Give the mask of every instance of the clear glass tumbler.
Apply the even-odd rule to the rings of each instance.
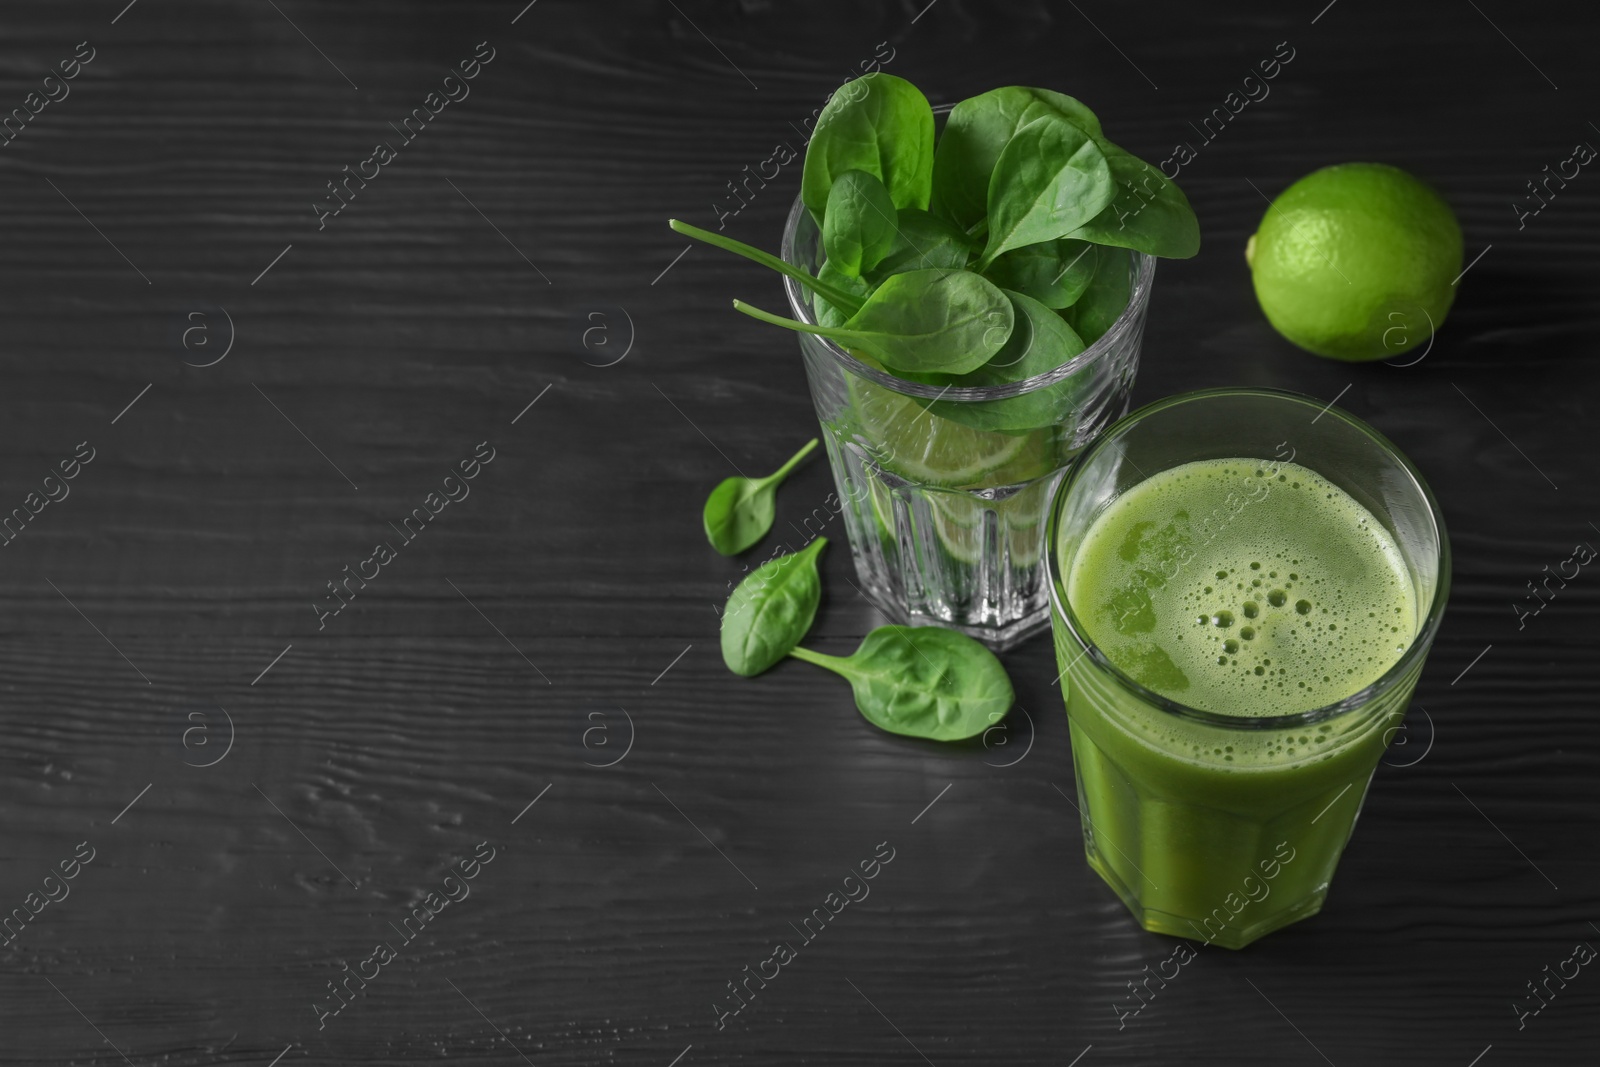
[[[1384,747],[1401,720],[1442,616],[1449,586],[1450,549],[1437,504],[1419,473],[1391,443],[1353,416],[1302,395],[1269,390],[1221,389],[1181,395],[1152,404],[1122,419],[1085,452],[1058,491],[1050,525],[1050,574],[1055,642],[1065,696],[1087,859],[1147,929],[1235,948],[1319,911]],[[1125,644],[1120,665],[1089,637],[1085,612],[1121,610],[1120,601],[1073,603],[1068,594],[1079,559],[1101,560],[1105,546],[1153,536],[1186,546],[1167,563],[1128,584],[1135,602],[1151,603],[1148,590],[1187,591],[1225,576],[1186,561],[1257,535],[1245,496],[1203,518],[1180,509],[1166,533],[1143,521],[1127,539],[1084,540],[1096,521],[1121,495],[1172,468],[1205,460],[1247,459],[1239,484],[1274,485],[1288,462],[1316,473],[1354,499],[1388,531],[1409,578],[1414,632],[1397,632],[1405,651],[1378,679],[1328,705],[1284,715],[1270,685],[1225,710],[1188,707],[1136,682]],[[1296,673],[1315,660],[1317,676],[1330,661],[1315,651],[1310,602],[1273,591],[1284,615],[1270,617],[1266,592],[1243,607],[1257,625],[1287,625]],[[1215,640],[1206,623],[1231,627],[1233,616],[1224,621],[1200,616],[1191,639]],[[1314,539],[1320,532],[1295,522],[1293,536]]]
[[[1126,309],[1096,342],[1064,365],[1025,381],[988,388],[945,388],[908,381],[870,365],[826,338],[800,333],[801,348],[863,594],[893,621],[953,628],[1003,650],[1048,625],[1048,596],[1045,562],[1047,514],[1052,493],[1066,467],[1097,433],[1125,412],[1136,371],[1155,263],[1151,256],[1106,247],[1099,270],[1128,270],[1130,297]],[[970,413],[1023,396],[1047,391],[1053,403],[1048,423],[1015,433],[973,428]],[[816,222],[797,198],[785,228],[781,250],[784,260],[815,273],[823,254]],[[809,293],[791,279],[785,281],[793,317],[808,324],[816,322]]]

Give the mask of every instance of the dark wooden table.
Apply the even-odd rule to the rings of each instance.
[[[13,7],[0,16],[1,109],[19,108],[0,149],[5,388],[0,407],[0,510],[25,509],[0,552],[3,589],[0,913],[24,910],[0,957],[0,1064],[630,1064],[1564,1064],[1595,1063],[1600,972],[1583,968],[1535,1015],[1529,991],[1585,941],[1600,945],[1598,576],[1586,568],[1534,617],[1527,585],[1600,536],[1594,440],[1600,177],[1583,170],[1532,215],[1527,183],[1599,139],[1593,8],[1575,3],[1078,3],[438,2],[90,0]],[[1207,948],[1133,1017],[1128,986],[1176,944],[1141,930],[1083,862],[1065,720],[1045,639],[1005,656],[1026,711],[1007,746],[942,747],[888,736],[862,722],[839,679],[795,663],[746,682],[720,665],[716,609],[743,566],[708,550],[697,517],[705,492],[728,473],[771,468],[816,429],[794,342],[728,310],[735,294],[779,305],[779,286],[759,267],[686,244],[663,225],[668,215],[714,226],[734,183],[788,142],[840,81],[874,60],[946,103],[1003,83],[1044,84],[1084,97],[1122,144],[1155,162],[1193,143],[1181,177],[1206,235],[1197,259],[1160,266],[1136,401],[1215,384],[1302,389],[1366,417],[1413,457],[1442,498],[1456,549],[1454,597],[1402,739],[1379,772],[1324,914],[1235,954]],[[1355,158],[1396,162],[1435,182],[1461,214],[1471,264],[1448,324],[1415,366],[1341,365],[1302,354],[1275,335],[1256,308],[1241,250],[1272,195],[1316,166]],[[870,889],[721,1029],[714,1005],[882,842],[894,855]],[[843,651],[875,623],[837,549],[827,557],[817,647]],[[747,198],[728,232],[771,246],[798,185],[798,163]],[[1290,51],[1268,92],[1203,140],[1195,128],[1265,59]],[[814,462],[785,487],[776,537],[821,506],[832,483]],[[401,119],[444,91],[464,96],[403,137]],[[438,514],[408,540],[394,527],[432,501]]]

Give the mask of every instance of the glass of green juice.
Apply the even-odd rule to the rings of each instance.
[[[1319,911],[1385,745],[1399,725],[1442,616],[1449,585],[1450,549],[1438,505],[1417,469],[1387,440],[1357,418],[1309,397],[1271,389],[1204,390],[1158,401],[1121,419],[1083,453],[1056,493],[1048,535],[1053,631],[1068,715],[1087,859],[1147,929],[1234,948]]]

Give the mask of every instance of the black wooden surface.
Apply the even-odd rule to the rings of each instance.
[[[0,13],[0,109],[16,107],[87,40],[95,58],[0,150],[4,320],[0,511],[18,507],[85,441],[95,457],[0,553],[6,610],[0,652],[0,910],[18,909],[75,850],[95,856],[0,954],[0,1064],[537,1063],[1329,1064],[1592,1064],[1600,973],[1583,969],[1535,1016],[1527,985],[1600,936],[1597,582],[1588,569],[1518,626],[1527,584],[1600,537],[1594,440],[1600,179],[1586,170],[1518,226],[1529,181],[1599,138],[1593,9],[1580,3],[1079,3],[471,2],[83,0]],[[1011,82],[1081,95],[1120,143],[1156,162],[1185,140],[1200,150],[1179,176],[1203,223],[1201,255],[1159,267],[1136,401],[1219,383],[1277,385],[1340,401],[1406,449],[1442,498],[1456,548],[1455,593],[1403,739],[1379,772],[1324,914],[1235,954],[1207,948],[1119,1030],[1117,1003],[1176,943],[1140,930],[1083,861],[1065,724],[1045,639],[1007,656],[1024,710],[1006,746],[941,747],[883,735],[861,721],[839,679],[793,662],[750,682],[721,667],[715,610],[744,565],[712,554],[698,528],[703,494],[728,473],[768,471],[817,429],[793,341],[728,309],[732,295],[782,306],[773,277],[669,233],[668,215],[714,226],[727,186],[788,142],[837,84],[875,56],[943,103]],[[1416,366],[1338,365],[1303,354],[1275,336],[1256,308],[1241,250],[1271,195],[1316,166],[1354,159],[1393,161],[1435,182],[1461,214],[1471,266],[1448,324]],[[884,841],[895,859],[795,962],[720,1030],[712,1005]],[[313,206],[482,42],[494,59],[323,228]],[[840,652],[878,621],[857,595],[837,519],[815,644]],[[406,944],[393,928],[485,840],[497,851],[457,901]],[[729,232],[771,247],[799,184],[795,163],[728,221]],[[391,530],[485,440],[495,457],[412,543]],[[1295,58],[1211,143],[1192,129],[1283,42]],[[784,488],[775,539],[824,506],[829,473],[814,461]],[[382,540],[398,555],[319,631],[316,604]],[[387,938],[400,952],[337,1016],[327,987]]]

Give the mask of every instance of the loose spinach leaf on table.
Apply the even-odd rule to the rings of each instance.
[[[876,176],[860,170],[850,170],[838,176],[830,189],[821,234],[827,263],[850,275],[859,276],[871,270],[891,251],[897,240],[897,210],[886,188]]]
[[[709,542],[722,555],[736,555],[757,543],[771,528],[775,515],[775,495],[777,487],[788,475],[818,444],[818,439],[812,439],[774,473],[763,478],[731,477],[720,483],[708,497],[703,510],[703,526]]]
[[[1127,309],[1131,291],[1130,275],[1132,266],[1131,252],[1107,246],[1100,251],[1100,265],[1089,285],[1074,305],[1063,311],[1079,335],[1089,344],[1097,342]]]
[[[935,121],[928,100],[911,82],[877,71],[841,85],[821,111],[809,141],[802,173],[801,198],[819,224],[825,223],[828,198],[834,181],[846,171],[862,170],[882,180],[897,208],[927,208],[931,190]]]
[[[1095,218],[1110,202],[1115,191],[1103,152],[1088,133],[1062,118],[1047,114],[1019,130],[1001,151],[988,192],[987,244],[978,268],[986,269],[1001,252],[1062,237]]]
[[[835,657],[796,647],[789,654],[833,671],[850,681],[858,709],[869,722],[891,733],[944,741],[965,739],[981,734],[1006,714],[1014,700],[1014,691],[1006,671],[994,654],[976,640],[954,631],[935,627],[894,626],[883,626],[870,632],[850,657]]]
[[[1106,158],[1115,187],[1115,197],[1094,218],[1069,235],[1099,244],[1128,248],[1163,258],[1190,258],[1199,251],[1200,237],[1197,219],[1183,192],[1158,170],[1117,146],[1101,140],[1100,147]]]
[[[919,375],[916,380],[932,385],[985,388],[1024,381],[1055,369],[1084,351],[1087,345],[1058,313],[1023,293],[1006,292],[1015,307],[1015,325],[1005,347],[983,366],[964,375]],[[927,404],[933,414],[982,431],[1017,434],[1055,425],[1073,410],[1074,398],[1082,385],[1076,374],[1057,383],[1013,397],[981,401],[935,399]]]
[[[746,677],[761,674],[789,654],[803,640],[814,619],[822,591],[817,560],[828,539],[819,536],[798,552],[766,562],[741,581],[729,598],[721,622],[721,648],[725,663],[733,673]]]
[[[930,269],[911,271],[890,276],[863,303],[860,310],[842,327],[811,326],[766,312],[738,300],[735,308],[757,319],[798,331],[826,336],[846,346],[862,349],[895,372],[929,372],[963,373],[981,366],[1003,347],[1013,327],[1014,314],[1011,302],[993,283],[970,271]]]
[[[879,282],[891,275],[912,270],[940,268],[963,269],[981,246],[953,224],[922,209],[908,208],[898,212],[896,242],[892,249],[868,276],[874,283]]]
[[[676,219],[669,219],[669,227],[677,232],[750,259],[795,280],[813,292],[842,308],[848,308],[852,314],[859,309],[860,301],[848,293],[822,282],[817,278],[775,256],[731,238],[696,227]]]
[[[1013,86],[995,89],[960,102],[952,110],[941,133],[935,155],[933,179],[933,210],[968,231],[981,221],[989,209],[989,186],[1002,151],[1018,130],[1046,114],[1072,122],[1094,138],[1102,137],[1101,125],[1093,112],[1074,98],[1048,90]]]
[[[1077,301],[1094,276],[1099,259],[1097,246],[1085,241],[1064,238],[1054,241],[1024,246],[1002,254],[990,266],[984,274],[1002,288],[1023,293],[1054,309],[1066,308]]]

